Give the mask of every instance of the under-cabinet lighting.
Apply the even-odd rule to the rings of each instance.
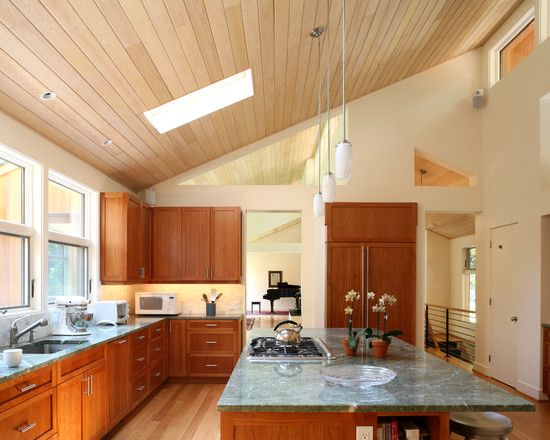
[[[185,124],[254,95],[251,68],[219,81],[169,102],[143,113],[149,121],[161,134]]]

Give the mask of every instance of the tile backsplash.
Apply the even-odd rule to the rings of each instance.
[[[48,325],[44,327],[39,327],[34,330],[34,337],[35,339],[46,336],[52,333],[58,316],[57,310],[50,310],[46,312],[33,312],[29,313],[30,316],[18,322],[17,327],[18,325],[19,332],[31,324],[39,320],[44,318],[48,320]],[[20,315],[16,316],[0,316],[0,348],[9,345],[9,341],[10,327],[13,321],[24,315]],[[28,334],[22,337],[19,341],[19,344],[28,342],[29,338]]]
[[[217,303],[217,313],[221,314],[225,313],[232,314],[244,313],[244,305],[245,289],[244,285],[238,284],[146,284],[142,285],[102,285],[100,292],[100,300],[127,300],[129,304],[130,312],[134,313],[134,296],[136,292],[168,292],[177,294],[177,299],[181,306],[182,314],[190,314],[205,313],[205,304],[201,299],[203,293],[209,294],[211,289],[215,289],[219,292],[223,292],[223,295]]]

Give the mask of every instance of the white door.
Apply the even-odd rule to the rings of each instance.
[[[491,304],[490,309],[491,349],[490,375],[496,379],[516,388],[517,372],[517,345],[518,319],[517,312],[520,292],[519,291],[517,255],[519,250],[518,235],[518,224],[495,228],[491,230],[491,239],[492,245],[490,255],[490,292]]]

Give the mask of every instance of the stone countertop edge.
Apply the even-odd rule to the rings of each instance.
[[[104,327],[98,328],[93,326],[88,329],[92,335],[72,336],[56,336],[50,335],[34,340],[35,343],[41,340],[84,340],[88,342],[73,345],[66,350],[51,354],[23,354],[23,359],[21,363],[18,367],[7,367],[0,356],[0,384],[11,380],[23,375],[55,363],[94,347],[128,335],[162,321],[167,320],[235,320],[241,319],[244,315],[239,315],[235,314],[227,315],[208,316],[199,314],[193,314],[189,315],[161,316],[134,316],[130,317],[127,323],[115,326]],[[23,346],[28,345],[28,342],[23,342],[18,346]],[[0,347],[1,352],[11,347]]]
[[[314,363],[287,363],[282,375],[277,363],[260,362],[254,364],[247,359],[246,346],[217,404],[218,412],[327,412],[390,413],[394,412],[411,413],[468,411],[535,411],[533,404],[422,350],[397,339],[391,344],[388,359],[378,360],[373,358],[364,343],[361,349],[362,354],[356,357],[345,357],[340,343],[346,329],[304,329],[303,336],[321,337],[337,358],[333,361]],[[390,368],[397,373],[396,378],[387,384],[361,389],[330,385],[324,381],[319,371],[323,366],[335,364],[362,364]],[[272,329],[256,329],[249,335],[247,343],[254,337],[272,334]],[[297,366],[293,375],[286,375],[293,365]]]
[[[541,324],[543,328],[550,328],[550,322],[545,322]]]

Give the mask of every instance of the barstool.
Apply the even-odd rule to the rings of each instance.
[[[513,426],[512,421],[507,417],[501,414],[492,412],[460,412],[450,414],[450,428],[451,432],[465,437],[465,440],[508,440],[507,434],[512,433]]]
[[[254,306],[257,305],[258,307],[259,313],[261,316],[261,302],[252,301],[251,304],[251,314],[254,314]]]

